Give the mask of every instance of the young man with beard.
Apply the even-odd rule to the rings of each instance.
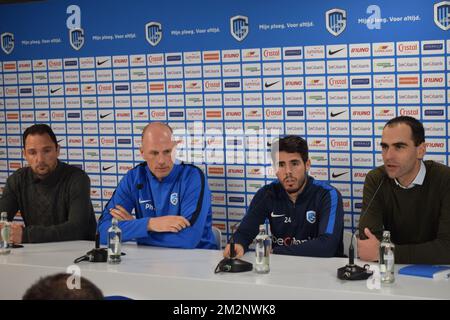
[[[341,195],[336,189],[325,183],[317,181],[307,174],[311,164],[308,155],[308,146],[305,140],[297,136],[286,136],[273,143],[271,154],[277,178],[274,182],[261,188],[254,197],[239,227],[234,235],[236,258],[241,257],[248,248],[259,231],[259,225],[264,223],[265,219],[269,220],[273,243],[273,253],[280,254],[303,256],[330,257],[342,255],[343,219],[343,207]],[[223,253],[225,257],[229,257],[231,246],[227,245]]]

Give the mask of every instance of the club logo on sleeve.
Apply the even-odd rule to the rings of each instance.
[[[170,201],[173,206],[176,206],[178,203],[178,193],[172,193],[170,196]]]
[[[306,214],[306,218],[309,223],[314,224],[316,221],[316,212],[314,211],[307,211]]]
[[[249,30],[248,17],[239,15],[235,16],[230,18],[230,27],[231,35],[238,41],[243,41],[248,34]]]
[[[161,41],[162,37],[162,26],[160,23],[156,22],[150,22],[145,25],[145,30],[146,40],[153,46],[155,46]]]
[[[1,35],[1,47],[3,51],[7,54],[9,54],[13,51],[14,47],[14,36],[12,33],[6,32],[2,34]]]
[[[326,28],[332,35],[337,36],[342,33],[345,29],[347,20],[346,15],[346,11],[341,9],[331,9],[326,12]]]
[[[450,29],[450,1],[444,1],[434,4],[434,21],[437,26],[443,30],[446,31]]]

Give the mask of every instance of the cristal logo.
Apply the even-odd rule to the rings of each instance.
[[[205,88],[208,89],[219,89],[221,88],[221,84],[220,81],[205,81]]]
[[[101,139],[101,143],[102,145],[109,144],[113,144],[114,142],[114,138],[108,138],[102,137]]]
[[[334,86],[346,85],[347,83],[347,79],[345,78],[340,79],[336,79],[331,77],[328,81],[329,85]]]
[[[165,111],[158,111],[152,110],[151,113],[151,117],[165,117]]]
[[[150,55],[148,58],[149,63],[162,63],[163,61],[163,57],[161,56],[156,56]]]
[[[400,111],[400,115],[405,116],[418,116],[419,114],[419,110],[417,109],[407,109],[401,108]]]
[[[263,52],[263,56],[266,57],[279,57],[280,55],[280,51],[279,49],[275,50],[271,50],[265,49]]]
[[[330,142],[331,146],[334,147],[348,147],[349,144],[347,140],[343,141],[344,140],[338,140],[332,139]]]
[[[282,116],[282,110],[280,109],[266,109],[265,112],[266,116],[269,117],[273,117]]]
[[[98,88],[99,92],[107,91],[111,92],[109,91],[112,91],[112,85],[99,85]]]
[[[398,50],[401,52],[409,51],[413,51],[418,50],[418,45],[416,44],[411,44],[407,45],[401,44],[398,46]]]

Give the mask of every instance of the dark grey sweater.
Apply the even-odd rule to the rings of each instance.
[[[23,236],[23,242],[28,243],[79,240],[93,240],[95,235],[96,221],[90,197],[90,180],[86,173],[80,169],[59,161],[57,167],[53,173],[43,180],[36,178],[29,167],[19,169],[8,178],[0,202],[0,211],[8,212],[8,220],[12,220],[18,210],[20,210],[25,224]]]

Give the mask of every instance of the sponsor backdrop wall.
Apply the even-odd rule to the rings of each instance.
[[[364,178],[370,169],[382,163],[379,146],[382,127],[387,120],[397,115],[411,115],[423,121],[427,136],[428,158],[449,164],[449,89],[450,78],[449,1],[398,0],[394,1],[331,1],[187,1],[175,0],[169,2],[108,0],[104,1],[58,1],[0,6],[0,183],[3,188],[8,175],[25,164],[21,154],[21,132],[32,123],[50,123],[63,147],[61,159],[85,169],[92,181],[91,195],[96,212],[100,213],[122,176],[141,160],[138,150],[141,130],[150,121],[167,121],[182,140],[178,153],[179,158],[198,164],[207,174],[213,197],[214,222],[226,235],[235,223],[240,221],[255,192],[274,177],[267,154],[271,140],[277,133],[302,135],[307,138],[313,165],[310,174],[337,187],[343,195],[347,229],[355,226],[359,216]]]

